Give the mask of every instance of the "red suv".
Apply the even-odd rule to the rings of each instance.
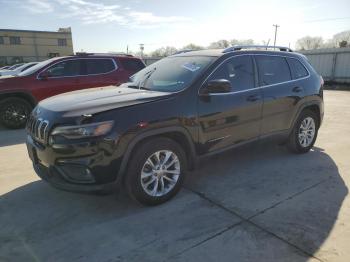
[[[51,96],[71,91],[89,88],[111,85],[119,85],[128,81],[130,76],[137,72],[145,67],[144,63],[139,59],[130,55],[90,54],[83,53],[74,56],[58,57],[43,61],[14,77],[0,77],[0,121],[5,127],[12,128],[20,128],[24,127],[28,117],[33,108],[39,101]]]

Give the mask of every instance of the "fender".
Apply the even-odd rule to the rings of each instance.
[[[190,135],[187,130],[183,127],[179,126],[171,126],[169,127],[159,128],[143,132],[132,139],[127,148],[123,157],[120,168],[118,173],[117,180],[122,180],[125,174],[125,173],[130,156],[137,143],[149,137],[157,135],[160,135],[172,132],[178,132],[184,135],[186,138],[190,148],[190,154],[189,156],[190,160],[189,167],[193,167],[193,165],[195,165],[197,161],[197,157],[195,151],[195,147],[192,139]]]
[[[25,90],[3,90],[5,91],[0,91],[0,100],[10,97],[18,97],[23,98],[27,100],[34,106],[38,103],[38,102],[33,95],[29,92]]]
[[[291,131],[292,132],[294,126],[300,114],[306,107],[313,106],[315,105],[316,106],[319,108],[320,114],[319,116],[320,122],[319,124],[321,125],[323,117],[323,111],[322,102],[319,98],[319,100],[313,100],[315,99],[308,101],[303,103],[298,109],[295,115],[294,116],[291,127],[290,126],[289,135]]]

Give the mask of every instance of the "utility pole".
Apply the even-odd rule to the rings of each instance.
[[[141,59],[143,59],[143,58],[144,44],[138,44],[140,45]]]
[[[279,28],[280,26],[276,24],[272,25],[275,27],[275,31],[274,42],[274,51],[275,49],[276,43],[277,33],[278,26]]]

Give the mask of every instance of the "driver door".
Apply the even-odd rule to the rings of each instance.
[[[263,103],[261,89],[256,88],[253,59],[250,55],[243,55],[230,58],[224,62],[211,74],[202,88],[205,88],[206,83],[212,80],[225,79],[230,81],[232,86],[231,92],[225,93],[211,93],[204,95],[199,95],[198,104],[198,116],[200,124],[200,132],[199,136],[201,141],[202,153],[209,152],[222,149],[229,146],[257,138],[259,137],[260,133],[262,114],[262,107]]]
[[[45,78],[42,78],[40,73],[38,79],[38,84],[36,88],[40,94],[40,96],[44,98],[71,91],[82,89],[85,87],[83,81],[81,81],[82,76],[81,63],[81,59],[73,59],[69,60],[65,60],[51,66],[42,73],[45,74]]]

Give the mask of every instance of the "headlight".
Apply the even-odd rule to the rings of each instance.
[[[64,126],[55,128],[52,132],[51,135],[56,136],[54,135],[59,135],[65,137],[69,139],[77,139],[91,137],[96,137],[101,136],[106,134],[112,129],[114,122],[115,121],[106,121],[104,122],[100,122],[82,125],[74,126]]]

